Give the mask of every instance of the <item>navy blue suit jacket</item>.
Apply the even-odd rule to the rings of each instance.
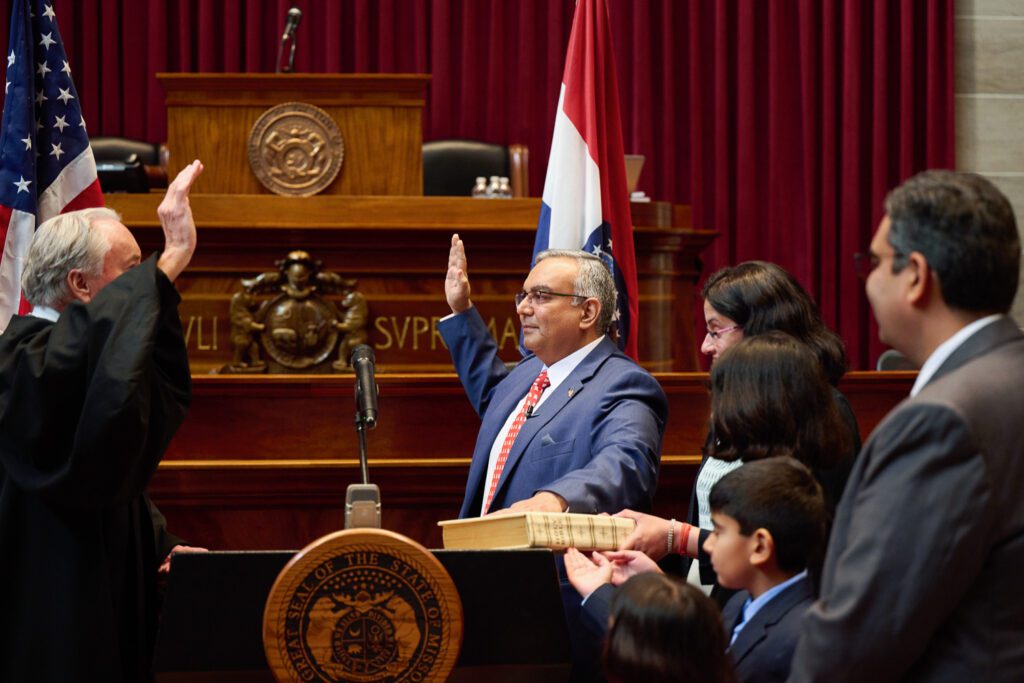
[[[811,581],[806,577],[787,588],[767,602],[742,629],[736,640],[728,649],[734,663],[738,683],[763,683],[782,682],[788,678],[803,616],[814,600]],[[746,591],[741,591],[732,597],[723,610],[723,620],[727,638],[731,638],[732,632],[740,617],[744,603],[751,595]]]
[[[662,437],[667,416],[667,399],[659,384],[650,374],[620,352],[612,341],[606,337],[540,405],[521,429],[504,468],[491,508],[496,511],[543,490],[556,493],[567,501],[570,511],[579,513],[616,512],[623,508],[649,510],[656,487]],[[465,391],[482,420],[472,460],[460,518],[480,515],[490,449],[509,415],[529,389],[544,364],[532,354],[509,371],[498,357],[496,344],[475,307],[440,322],[438,328],[449,349]]]

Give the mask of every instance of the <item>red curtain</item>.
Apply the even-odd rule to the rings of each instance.
[[[880,217],[884,192],[923,167],[953,167],[953,0],[608,0],[614,34],[626,151],[648,157],[639,187],[657,199],[692,204],[696,226],[722,233],[706,256],[706,270],[756,257],[777,262],[795,274],[819,302],[826,319],[845,338],[854,367],[868,368],[880,350],[865,299],[853,272],[852,253],[865,248]],[[166,116],[155,72],[271,72],[285,15],[293,4],[303,10],[295,70],[311,72],[413,72],[433,74],[424,123],[424,139],[466,137],[501,143],[521,142],[531,148],[531,194],[542,189],[564,57],[575,2],[571,0],[77,0],[54,3],[90,132],[159,141],[165,138]],[[0,16],[9,16],[10,0],[0,0]]]

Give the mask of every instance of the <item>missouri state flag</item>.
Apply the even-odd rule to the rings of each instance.
[[[37,225],[62,212],[103,205],[103,199],[79,101],[58,28],[52,0],[14,0],[12,4],[3,113],[0,125],[0,246],[0,331],[5,329],[12,315],[26,312],[27,306],[21,296],[20,280],[25,256]]]
[[[613,273],[619,297],[615,317],[620,347],[632,358],[637,359],[637,330],[638,308],[637,278],[628,189],[626,179],[617,85],[606,0],[579,0],[575,10],[560,93],[534,251],[534,265],[538,253],[546,249],[581,249],[601,257]]]

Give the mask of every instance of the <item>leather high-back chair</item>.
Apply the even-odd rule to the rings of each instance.
[[[528,176],[528,147],[516,144],[505,146],[469,140],[450,139],[433,141],[423,144],[423,175],[425,196],[470,196],[477,177],[503,176],[509,178],[513,197],[529,197]]]
[[[106,192],[118,191],[139,192],[146,192],[151,188],[167,188],[167,169],[169,153],[166,146],[126,138],[98,136],[90,139],[102,189]]]

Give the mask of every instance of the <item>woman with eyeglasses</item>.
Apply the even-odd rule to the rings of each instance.
[[[700,350],[712,359],[712,381],[715,373],[714,365],[721,354],[741,341],[775,331],[784,332],[810,349],[818,363],[829,389],[826,395],[835,405],[841,418],[838,429],[844,431],[845,452],[836,454],[835,462],[826,467],[808,461],[821,482],[830,511],[837,505],[861,443],[857,421],[847,400],[835,387],[847,369],[845,351],[841,338],[825,326],[815,303],[793,276],[777,265],[761,261],[750,261],[719,270],[708,278],[702,291],[707,332]],[[742,464],[743,457],[726,459],[717,456],[713,415],[712,426],[704,446],[704,456],[691,494],[687,525],[627,510],[618,514],[637,519],[638,527],[623,547],[642,550],[655,559],[660,559],[667,554],[667,529],[671,527],[674,542],[687,533],[688,542],[678,543],[683,560],[679,568],[692,584],[703,586],[722,606],[732,594],[717,586],[709,557],[702,549],[711,527],[708,497],[710,490],[719,479]],[[795,414],[796,406],[777,406],[798,420],[809,424],[812,416]],[[713,389],[713,413],[716,398]]]

